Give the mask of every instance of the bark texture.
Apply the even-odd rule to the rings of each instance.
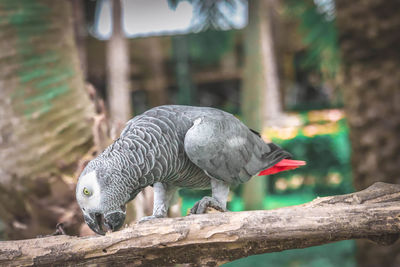
[[[72,21],[72,13],[70,1],[64,0],[60,1],[44,0],[33,1],[25,0],[2,0],[0,4],[0,149],[0,218],[6,225],[6,232],[9,239],[26,237],[38,230],[45,231],[53,220],[43,214],[46,198],[52,194],[52,186],[61,181],[60,174],[72,174],[77,161],[90,147],[92,143],[90,121],[93,110],[85,89],[74,40]],[[58,197],[65,197],[64,201],[72,201],[63,193],[58,192]],[[56,217],[57,212],[46,210]],[[54,232],[54,225],[50,225]]]
[[[230,212],[188,216],[181,218],[166,218],[134,225],[117,232],[98,237],[82,238],[67,236],[60,236],[26,240],[0,242],[0,264],[8,266],[55,265],[86,265],[90,264],[109,265],[131,264],[135,266],[162,266],[183,263],[205,266],[213,266],[250,255],[296,248],[303,248],[346,239],[367,238],[384,245],[390,245],[398,239],[400,232],[400,185],[377,183],[365,190],[347,195],[319,198],[307,204],[267,211]]]
[[[400,18],[398,14],[400,7],[400,1],[368,0],[356,2],[355,1],[337,0],[337,18],[343,63],[345,103],[350,130],[350,135],[352,146],[352,160],[355,189],[364,188],[379,180],[394,183],[400,182],[400,92],[400,36],[398,32],[400,28]],[[385,248],[379,248],[369,243],[359,242],[358,257],[360,266],[400,266],[400,246]]]

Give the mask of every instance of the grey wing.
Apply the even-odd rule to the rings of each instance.
[[[291,155],[276,145],[266,143],[246,126],[233,116],[227,113],[213,114],[213,116],[203,116],[195,120],[193,125],[186,134],[184,142],[185,151],[191,161],[206,172],[209,176],[226,182],[235,184],[246,182],[260,171],[272,166],[284,158],[289,158]]]

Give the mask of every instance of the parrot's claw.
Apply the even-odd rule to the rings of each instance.
[[[164,218],[166,216],[154,215],[150,215],[152,216],[147,216],[140,219],[139,219],[138,223],[141,224],[139,223],[144,223],[144,222],[160,218]]]
[[[206,196],[201,199],[201,200],[196,202],[192,209],[190,210],[190,214],[202,214],[206,212],[208,206],[222,212],[226,211],[226,208],[223,207],[218,200],[212,197]]]

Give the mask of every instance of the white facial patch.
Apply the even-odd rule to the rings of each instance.
[[[97,179],[96,173],[97,172],[93,171],[81,177],[80,177],[77,190],[77,200],[81,207],[87,210],[96,209],[98,209],[100,205],[100,186]],[[85,188],[86,188],[91,192],[91,196],[88,196],[83,193],[84,189]]]
[[[245,144],[246,143],[246,139],[242,137],[234,137],[230,138],[226,141],[228,146],[233,148],[241,146]]]

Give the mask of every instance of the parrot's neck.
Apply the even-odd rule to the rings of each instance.
[[[119,138],[103,152],[105,157],[111,164],[113,168],[119,171],[118,178],[122,181],[118,181],[124,184],[129,188],[129,192],[140,192],[142,189],[159,181],[161,173],[153,172],[156,165],[156,160],[151,151],[151,147],[137,136],[131,136],[129,137]]]

